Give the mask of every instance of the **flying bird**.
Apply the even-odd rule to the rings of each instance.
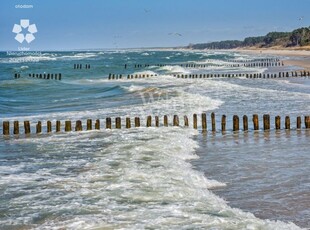
[[[303,16],[298,19],[299,21],[303,20],[304,16]]]
[[[167,35],[171,35],[182,36],[182,34],[178,33],[170,33]]]
[[[149,13],[151,11],[148,9],[144,9],[145,14],[146,13]]]

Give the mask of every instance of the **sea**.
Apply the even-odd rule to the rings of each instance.
[[[310,114],[310,77],[251,79],[245,77],[203,78],[177,78],[172,75],[209,74],[235,74],[274,73],[298,70],[297,66],[257,67],[232,67],[228,64],[267,58],[288,58],[258,54],[247,54],[230,51],[202,51],[167,49],[121,49],[115,50],[98,50],[30,53],[0,53],[0,229],[210,229],[261,229],[310,229],[310,130],[305,129],[304,116]],[[241,128],[243,114],[249,117],[249,132],[232,132],[232,115],[239,115]],[[64,124],[67,120],[83,122],[83,132],[64,132]],[[86,130],[86,119],[100,120],[101,130]],[[261,119],[265,113],[271,116],[271,131],[263,131]],[[207,113],[207,132],[202,132],[200,124],[201,113]],[[253,131],[252,114],[258,114],[260,119],[260,130]],[[10,136],[3,136],[3,121],[11,121]],[[26,120],[31,122],[31,135],[24,135],[23,124]],[[13,135],[12,125],[14,121],[20,121],[20,135]],[[292,130],[284,130],[284,116],[290,116]],[[213,111],[216,118],[216,132],[211,131],[210,116]],[[226,115],[227,123],[226,132],[221,132],[221,115]],[[274,119],[277,115],[281,116],[281,130],[275,130]],[[122,117],[122,129],[114,129],[115,117]],[[35,134],[35,128],[38,121],[42,122],[42,134]],[[173,115],[179,115],[180,126],[172,126]],[[302,129],[296,130],[296,120],[298,116],[302,116]],[[134,117],[141,117],[141,127],[134,129]],[[198,129],[193,129],[193,113],[198,115]],[[112,129],[105,129],[106,117],[112,118]],[[46,133],[46,121],[52,121],[52,133]],[[122,79],[108,80],[110,74],[122,74]],[[57,120],[61,121],[61,132],[55,133],[55,124]],[[132,128],[125,129],[125,118],[131,118]],[[152,127],[146,127],[146,116],[152,116]],[[184,127],[183,115],[189,116],[189,127]],[[126,75],[149,76],[144,78],[127,79]],[[163,118],[168,115],[169,127],[163,127]],[[187,67],[183,64],[207,65],[204,67]],[[61,74],[61,80],[50,79],[52,75]],[[154,116],[159,116],[159,127],[155,127]],[[73,67],[82,64],[82,69]]]

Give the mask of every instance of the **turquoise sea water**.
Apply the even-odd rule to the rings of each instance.
[[[276,79],[219,78],[213,79],[176,79],[170,74],[235,73],[279,72],[278,67],[265,69],[226,67],[226,60],[244,60],[262,58],[267,56],[251,56],[229,52],[201,52],[170,50],[122,50],[104,51],[44,52],[39,56],[9,56],[5,53],[0,53],[0,121],[30,120],[34,134],[36,121],[42,121],[44,134],[47,119],[52,121],[54,133],[56,120],[73,120],[100,119],[102,130],[90,131],[44,135],[36,135],[5,138],[0,136],[0,224],[3,229],[138,229],[148,228],[157,229],[290,229],[309,228],[309,187],[309,131],[253,132],[252,127],[248,134],[235,134],[231,132],[233,115],[270,114],[272,118],[277,115],[290,115],[293,130],[297,116],[310,115],[310,87],[308,78]],[[149,115],[162,117],[167,114],[171,125],[173,115],[188,115],[191,121],[192,114],[203,112],[210,113],[215,112],[219,129],[221,114],[227,115],[227,134],[209,132],[206,137],[196,130],[173,127],[145,128],[145,119]],[[143,127],[138,129],[104,130],[105,120],[108,116],[113,118],[117,116],[134,118],[139,115]],[[122,74],[158,74],[151,78],[113,81],[108,80],[109,73]],[[211,63],[221,66],[212,66],[205,68],[182,68],[178,63]],[[28,77],[32,74],[62,74],[62,80],[40,79]],[[135,64],[150,64],[147,68],[137,69],[133,68]],[[74,69],[74,64],[83,64],[83,69]],[[15,80],[14,73],[19,73],[21,77]],[[161,68],[154,64],[169,64]],[[85,70],[84,65],[88,64],[92,67]],[[289,71],[295,67],[283,67]]]

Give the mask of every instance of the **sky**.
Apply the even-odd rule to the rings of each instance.
[[[0,50],[5,51],[26,49],[31,50],[60,50],[116,48],[165,47],[185,46],[191,43],[202,43],[214,41],[235,39],[242,40],[248,36],[260,36],[272,31],[291,31],[300,27],[310,26],[310,17],[308,13],[310,8],[310,0],[0,0]],[[22,44],[15,40],[16,33],[12,32],[14,24],[20,24],[20,19],[28,19],[31,24],[36,24],[37,32],[32,35],[36,38],[30,43],[24,40]],[[34,8],[24,9],[18,8],[18,5],[29,5]],[[25,34],[29,33],[26,28],[20,33]]]

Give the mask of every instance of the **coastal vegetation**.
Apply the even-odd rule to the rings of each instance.
[[[282,47],[280,48],[295,47],[303,47],[310,46],[310,27],[302,27],[304,28],[299,28],[291,32],[270,32],[264,36],[248,37],[242,41],[238,40],[230,40],[213,42],[207,43],[191,44],[186,48],[197,49],[224,49],[245,48],[250,47],[261,48]]]

